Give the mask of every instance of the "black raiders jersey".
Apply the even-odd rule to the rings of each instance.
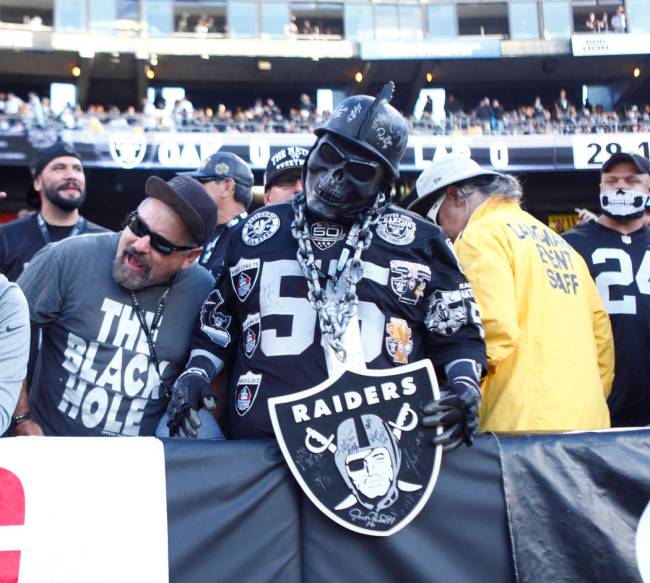
[[[315,385],[327,379],[330,373],[322,342],[317,313],[308,300],[308,284],[296,259],[297,243],[290,232],[294,213],[290,204],[284,203],[258,210],[238,228],[220,276],[203,306],[194,337],[192,355],[205,356],[209,352],[214,363],[224,362],[230,372],[229,424],[231,437],[240,438],[273,436],[266,402],[268,398],[295,392]],[[396,366],[430,357],[440,374],[444,365],[458,359],[472,359],[487,368],[482,326],[471,288],[461,271],[450,243],[437,227],[402,209],[388,207],[376,225],[370,247],[362,253],[364,275],[357,285],[358,311],[364,355],[368,368],[380,369]],[[356,230],[331,221],[317,220],[310,223],[310,238],[323,287],[335,272],[344,248],[352,251]],[[189,366],[195,366],[191,357]]]
[[[26,266],[35,254],[49,242],[56,242],[66,238],[72,234],[76,226],[54,226],[43,222],[43,226],[47,229],[49,241],[45,239],[38,222],[38,214],[34,213],[30,216],[18,219],[0,227],[0,271],[11,281],[16,281]],[[82,234],[106,232],[105,228],[82,218],[78,224],[78,234]]]
[[[650,348],[650,230],[645,227],[628,235],[624,235],[595,221],[591,221],[564,234],[564,238],[577,250],[584,259],[596,284],[611,321],[615,347],[615,374],[612,392],[608,401],[612,417],[612,426],[650,425],[650,367],[646,366]]]
[[[199,259],[199,264],[209,270],[215,278],[218,276],[224,261],[230,241],[234,234],[238,225],[249,215],[244,211],[226,223],[217,226],[211,239],[205,246]]]

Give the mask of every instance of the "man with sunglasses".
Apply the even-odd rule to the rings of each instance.
[[[281,150],[269,158],[264,176],[264,204],[267,205],[290,201],[295,195],[302,191],[302,173],[304,164],[309,152],[306,148],[291,146]]]
[[[522,188],[516,178],[482,168],[470,158],[452,155],[431,164],[416,181],[418,198],[409,208],[441,227],[454,242],[459,261],[476,294],[485,331],[489,371],[482,384],[483,401],[480,413],[480,429],[495,431],[556,431],[607,428],[610,424],[606,398],[610,391],[613,377],[613,347],[609,320],[583,260],[559,235],[521,209]]]
[[[227,152],[216,152],[204,161],[200,168],[195,171],[181,174],[192,177],[201,182],[218,209],[217,226],[210,239],[205,246],[198,262],[217,276],[223,264],[228,244],[236,226],[247,217],[247,211],[252,201],[252,190],[254,179],[252,171],[247,163],[240,156]]]
[[[646,210],[650,196],[650,163],[647,158],[635,153],[617,153],[605,161],[601,169],[599,198],[602,215],[562,235],[585,260],[594,279],[612,323],[615,349],[615,377],[611,395],[608,401],[612,417],[612,426],[645,426],[650,424],[650,368],[645,363],[650,346],[650,231],[646,225]]]
[[[187,177],[177,177],[168,182],[154,176],[145,185],[146,199],[129,215],[122,233],[110,233],[71,238],[49,246],[36,255],[18,281],[29,303],[31,322],[43,330],[43,342],[38,354],[28,399],[25,385],[16,412],[16,434],[21,435],[109,436],[114,435],[153,435],[167,404],[170,384],[182,369],[188,354],[194,321],[214,281],[208,271],[196,264],[201,248],[215,228],[216,207],[199,182]]]
[[[392,188],[399,175],[399,162],[407,145],[408,127],[403,117],[390,105],[393,87],[389,82],[375,99],[366,95],[347,98],[335,109],[327,125],[315,131],[318,139],[308,155],[303,170],[304,191],[289,202],[265,207],[252,214],[238,229],[216,287],[205,302],[196,330],[188,369],[178,378],[170,406],[170,432],[193,437],[198,430],[193,417],[210,391],[208,382],[226,366],[230,373],[229,432],[233,438],[266,437],[273,435],[266,399],[312,387],[335,375],[342,365],[383,369],[430,357],[448,392],[444,397],[425,406],[423,424],[445,429],[433,442],[449,448],[471,443],[477,428],[476,414],[480,399],[479,378],[485,363],[485,349],[472,293],[444,236],[434,226],[389,203]]]

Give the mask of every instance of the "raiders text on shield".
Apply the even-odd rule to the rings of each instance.
[[[269,399],[269,410],[276,437],[289,467],[306,494],[317,507],[334,521],[354,531],[375,536],[388,536],[400,530],[415,518],[427,501],[435,485],[441,461],[441,448],[431,446],[433,430],[420,426],[419,414],[422,404],[438,397],[438,388],[432,364],[428,359],[404,366],[380,370],[346,370],[340,375],[312,388],[293,394]]]
[[[259,390],[262,378],[262,374],[255,374],[249,370],[246,374],[240,376],[237,382],[235,408],[238,415],[243,416],[252,408]]]
[[[256,284],[259,272],[260,263],[260,259],[247,259],[241,258],[234,266],[229,268],[232,287],[240,301],[244,302],[248,297]]]
[[[125,169],[131,169],[139,165],[143,160],[146,154],[147,146],[147,139],[145,133],[111,133],[109,137],[109,150],[112,157],[116,164]]]

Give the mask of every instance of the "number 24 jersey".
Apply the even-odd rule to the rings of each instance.
[[[650,353],[650,230],[645,227],[628,235],[624,235],[595,221],[591,221],[564,234],[564,238],[581,254],[588,266],[611,320],[615,347],[615,374],[613,388],[608,402],[612,417],[612,426],[650,425],[650,367],[646,364]]]
[[[233,437],[258,437],[272,434],[266,401],[270,397],[291,393],[316,385],[329,377],[317,313],[308,300],[308,284],[296,259],[297,243],[290,232],[294,213],[289,203],[264,208],[250,216],[234,236],[216,287],[204,303],[195,335],[193,355],[206,350],[225,363],[230,372],[230,432]],[[485,350],[477,305],[449,242],[438,228],[397,207],[388,207],[375,228],[371,246],[361,254],[364,272],[357,286],[358,308],[362,342],[367,366],[376,369],[392,367],[430,357],[438,370],[451,361],[462,358],[471,359],[486,367]],[[344,247],[352,256],[355,230],[334,222],[316,220],[310,223],[310,239],[323,287],[335,272]]]

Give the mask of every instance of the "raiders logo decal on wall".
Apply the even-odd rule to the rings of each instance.
[[[245,244],[251,246],[256,246],[268,240],[276,233],[280,226],[280,219],[275,213],[267,211],[261,211],[252,215],[244,225],[242,229],[242,239]]]
[[[412,218],[406,215],[395,213],[386,213],[381,216],[376,227],[376,232],[379,237],[392,244],[401,246],[408,245],[415,240],[416,225]]]
[[[417,516],[428,500],[434,488],[441,464],[442,448],[431,445],[434,430],[422,427],[419,418],[422,404],[440,397],[431,360],[422,360],[402,367],[379,370],[348,370],[312,388],[294,394],[268,399],[268,406],[276,437],[292,473],[310,500],[333,521],[355,532],[376,536],[389,536],[404,528]]]
[[[247,299],[254,287],[258,278],[260,263],[260,258],[248,259],[240,258],[238,262],[234,266],[229,268],[232,287],[240,301],[243,302]]]
[[[256,374],[250,371],[245,374],[240,376],[237,382],[236,392],[235,407],[236,411],[239,416],[244,416],[252,408],[258,393],[262,378],[262,374]]]

